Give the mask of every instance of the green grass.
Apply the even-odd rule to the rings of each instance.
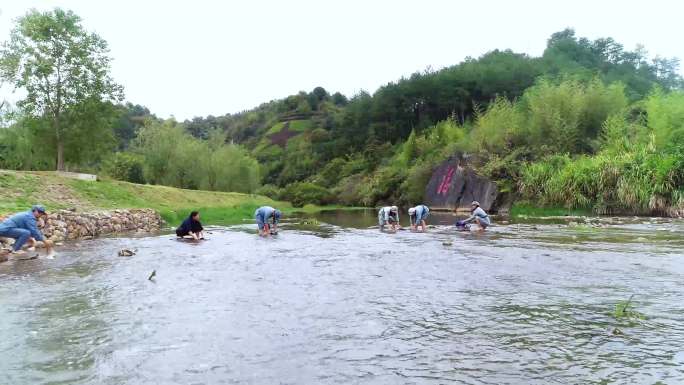
[[[0,214],[23,210],[28,207],[36,203],[33,199],[33,196],[40,187],[40,182],[37,176],[31,175],[20,175],[12,173],[0,173],[0,195],[3,197],[0,200]]]
[[[28,209],[32,204],[44,204],[48,210],[75,208],[82,211],[102,209],[137,208],[151,208],[157,210],[169,225],[174,225],[186,218],[192,210],[200,211],[203,224],[237,224],[253,220],[254,212],[259,206],[268,205],[279,208],[286,214],[297,212],[311,213],[326,209],[339,209],[343,206],[321,206],[309,205],[302,208],[295,208],[289,203],[276,201],[260,195],[223,192],[188,190],[164,186],[144,185],[106,179],[95,182],[78,180],[61,177],[49,172],[24,172],[0,171],[0,212],[1,216]]]
[[[613,313],[614,319],[625,319],[631,322],[629,323],[634,323],[640,320],[645,320],[646,316],[639,312],[634,309],[633,300],[634,294],[626,301],[621,301],[616,304]]]
[[[289,130],[301,132],[309,130],[312,127],[313,123],[311,120],[294,120],[289,122]]]
[[[247,204],[237,205],[226,207],[197,207],[181,209],[168,209],[160,210],[160,213],[165,221],[171,225],[178,224],[188,217],[190,212],[194,210],[199,211],[202,223],[220,225],[237,224],[253,220],[255,210],[262,205],[245,203]]]
[[[281,131],[284,126],[285,123],[283,122],[279,122],[275,124],[266,132],[265,136],[266,135],[268,135],[275,134]]]
[[[515,203],[511,209],[511,216],[514,217],[526,216],[533,217],[567,216],[588,216],[592,214],[592,210],[588,209],[569,209],[561,207],[537,207],[527,203]]]
[[[313,126],[313,122],[310,120],[293,120],[289,122],[288,130],[302,132],[309,130]],[[270,135],[278,133],[282,130],[285,125],[285,122],[278,122],[272,126],[264,135]]]
[[[168,223],[172,225],[184,218],[193,210],[200,210],[205,223],[240,223],[244,219],[251,219],[256,208],[262,205],[271,205],[287,212],[292,210],[290,203],[278,202],[263,196],[249,194],[188,190],[163,186],[141,185],[107,179],[95,182],[77,180],[60,177],[52,173],[29,173],[0,171],[0,193],[3,198],[0,202],[0,216],[28,209],[31,205],[39,203],[45,205],[50,210],[69,208],[73,207],[82,211],[102,209],[133,208],[151,208],[157,210]]]
[[[320,206],[311,204],[307,204],[302,207],[296,207],[298,208],[288,206],[284,210],[285,213],[314,213],[319,212],[323,210],[365,210],[369,209],[368,207],[352,206],[332,205]]]
[[[265,150],[271,146],[271,144],[270,140],[266,139],[262,139],[252,151],[255,154],[264,152]]]

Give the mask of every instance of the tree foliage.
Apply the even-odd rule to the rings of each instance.
[[[644,212],[684,204],[683,160],[684,148],[684,100],[678,60],[660,57],[650,58],[642,46],[630,51],[611,38],[585,39],[568,29],[552,34],[542,56],[535,57],[507,50],[496,50],[443,69],[418,72],[386,84],[372,93],[363,90],[350,97],[318,87],[264,103],[250,110],[219,116],[196,117],[182,122],[158,119],[142,105],[116,103],[121,90],[110,78],[106,44],[99,36],[84,31],[74,13],[57,9],[47,13],[31,12],[18,21],[10,40],[3,45],[0,61],[1,79],[27,91],[27,98],[18,105],[18,114],[5,114],[0,135],[0,167],[45,169],[57,164],[101,171],[119,179],[197,189],[264,193],[300,205],[333,203],[372,205],[382,203],[419,204],[435,167],[458,152],[467,154],[482,174],[496,181],[501,191],[546,204],[593,208],[602,213],[633,207]]]
[[[4,43],[0,52],[0,76],[18,88],[26,91],[26,97],[18,103],[24,112],[33,116],[47,119],[50,123],[56,147],[56,166],[59,171],[64,169],[64,147],[68,141],[81,140],[84,145],[93,135],[83,135],[83,128],[73,123],[80,112],[103,100],[120,100],[123,90],[114,82],[109,74],[110,64],[106,42],[96,34],[85,31],[80,23],[80,18],[72,12],[58,9],[46,12],[31,11],[19,19],[11,33],[10,40]]]
[[[161,121],[150,119],[145,122],[132,148],[133,152],[139,155],[143,162],[143,172],[145,181],[152,184],[160,184],[183,188],[242,192],[251,193],[260,186],[259,165],[244,149],[236,145],[224,143],[222,136],[214,136],[214,141],[210,142],[198,139],[188,134],[183,126],[172,120]]]

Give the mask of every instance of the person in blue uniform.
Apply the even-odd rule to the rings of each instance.
[[[397,206],[387,206],[381,208],[378,213],[378,222],[380,230],[383,231],[385,230],[385,226],[389,226],[391,232],[395,232],[399,226],[399,211]]]
[[[426,220],[429,215],[429,208],[426,206],[421,204],[409,209],[408,211],[412,230],[416,232],[419,226],[422,228],[422,232],[426,232]]]
[[[463,221],[463,224],[469,224],[474,222],[478,224],[480,228],[480,231],[484,231],[487,227],[491,225],[491,221],[489,216],[480,206],[479,202],[473,201],[471,204],[471,216]]]
[[[262,206],[255,211],[255,218],[258,228],[258,232],[260,236],[266,236],[277,233],[277,226],[282,215],[281,211],[269,206]]]
[[[0,237],[11,238],[15,240],[13,247],[12,253],[17,254],[24,254],[22,248],[29,240],[33,243],[36,241],[43,241],[48,255],[52,255],[52,248],[53,244],[51,240],[46,240],[44,236],[37,226],[37,220],[42,217],[47,217],[46,209],[41,205],[34,205],[30,210],[16,214],[4,220],[0,225]]]

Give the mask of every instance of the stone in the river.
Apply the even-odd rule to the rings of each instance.
[[[470,161],[468,156],[458,153],[446,160],[435,169],[425,189],[425,203],[432,208],[469,210],[472,201],[478,200],[482,208],[487,211],[495,209],[498,192],[496,183],[477,174]]]
[[[135,251],[128,249],[123,249],[118,252],[118,255],[123,257],[124,256],[132,256],[136,254]]]

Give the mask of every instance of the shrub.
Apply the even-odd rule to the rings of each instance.
[[[224,145],[211,152],[204,155],[206,164],[204,167],[205,171],[201,180],[201,187],[205,189],[220,191],[229,191],[247,193],[253,193],[259,186],[260,176],[258,162],[253,158],[242,148],[236,145]]]
[[[145,183],[143,172],[143,161],[142,157],[131,153],[121,152],[117,152],[104,162],[103,172],[107,175],[115,179],[141,184]]]
[[[270,184],[267,184],[260,187],[255,190],[255,194],[261,195],[272,199],[277,200],[284,199],[281,196],[283,190],[274,185]]]
[[[624,93],[624,87],[618,83],[608,86],[597,80],[587,83],[570,80],[555,84],[547,80],[542,80],[534,86],[526,90],[520,104],[525,116],[524,134],[526,143],[538,146],[545,145],[553,152],[563,152],[576,153],[590,150],[594,141],[600,134],[604,121],[610,116],[624,111],[627,105],[627,99]]]
[[[240,146],[225,143],[222,135],[212,135],[210,142],[195,138],[186,133],[182,126],[171,120],[162,122],[152,121],[146,122],[137,139],[133,150],[140,155],[144,163],[144,178],[151,183],[191,189],[203,189],[219,191],[230,191],[251,193],[259,186],[260,170],[259,163]]]
[[[515,136],[520,134],[523,126],[523,116],[519,111],[516,105],[505,98],[500,97],[490,104],[486,112],[482,114],[476,113],[474,128],[471,133],[473,144],[478,150],[503,154],[512,144]]]
[[[393,202],[399,199],[401,193],[400,186],[406,177],[407,173],[406,169],[402,167],[385,166],[377,169],[377,170],[364,179],[363,183],[359,187],[360,203],[365,206],[370,207],[380,202]]]
[[[37,119],[23,118],[8,128],[0,127],[0,168],[24,170],[46,170],[53,169],[55,164],[55,153],[54,148],[45,133],[49,128],[43,120]]]
[[[365,158],[359,154],[348,157],[347,161],[341,169],[341,177],[345,177],[365,171],[369,166]]]
[[[334,186],[338,184],[342,178],[342,171],[346,163],[344,159],[340,158],[335,158],[326,164],[323,168],[315,178],[315,182],[320,185],[324,187],[330,187]]]
[[[328,189],[309,182],[296,182],[298,183],[293,183],[285,187],[282,194],[282,198],[292,203],[293,206],[298,207],[302,207],[306,204],[313,204],[322,205],[331,203],[334,199],[334,197]]]
[[[677,92],[665,93],[659,89],[655,89],[644,102],[648,121],[648,126],[654,136],[655,144],[658,149],[672,148],[673,146],[684,147],[684,92]]]
[[[519,185],[520,192],[525,199],[547,205],[562,205],[568,208],[589,208],[600,214],[627,212],[640,214],[665,213],[670,206],[678,207],[682,204],[681,194],[684,178],[684,161],[681,156],[642,148],[621,154],[601,153],[594,156],[581,156],[575,159],[567,157],[551,157],[539,162],[525,165],[522,169]]]
[[[398,203],[402,205],[413,205],[424,202],[425,194],[426,187],[432,175],[433,167],[429,162],[419,162],[409,169],[407,176],[401,184],[400,187],[400,198]]]
[[[364,183],[364,176],[360,174],[355,174],[342,179],[333,192],[336,197],[338,202],[345,205],[363,205],[360,188]]]

